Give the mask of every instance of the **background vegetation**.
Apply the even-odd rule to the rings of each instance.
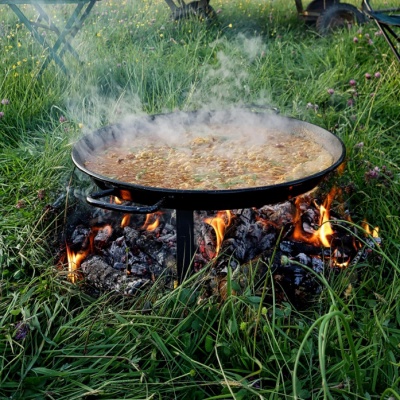
[[[0,6],[0,239],[0,397],[11,399],[123,399],[222,399],[285,398],[399,399],[400,327],[399,148],[399,67],[375,24],[357,26],[323,37],[298,17],[293,1],[218,0],[210,2],[218,14],[216,23],[194,19],[170,21],[168,8],[163,1],[103,1],[97,4],[74,43],[83,59],[82,64],[67,56],[68,78],[52,62],[40,77],[36,76],[47,55],[6,5]],[[63,229],[67,193],[73,169],[70,159],[71,144],[84,133],[132,114],[225,107],[246,104],[278,107],[281,113],[311,122],[335,132],[345,143],[348,153],[346,168],[337,184],[348,189],[344,199],[356,226],[365,218],[379,228],[384,246],[375,248],[369,258],[339,273],[321,277],[324,290],[301,312],[288,303],[265,302],[265,293],[273,293],[274,280],[267,276],[262,294],[256,293],[252,283],[240,295],[232,296],[230,279],[225,300],[213,298],[200,302],[202,272],[169,293],[154,288],[134,298],[116,298],[111,293],[94,300],[68,281],[65,273],[56,268],[58,233]],[[58,5],[51,8],[50,15],[62,26],[71,6]],[[392,5],[399,2],[373,2],[378,5]],[[21,6],[29,14],[29,6]]]

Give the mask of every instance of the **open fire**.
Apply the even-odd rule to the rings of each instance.
[[[289,201],[259,208],[212,212],[200,211],[194,213],[194,241],[196,249],[191,265],[193,272],[210,265],[211,275],[215,277],[226,275],[228,264],[235,269],[257,260],[265,266],[270,266],[276,280],[287,292],[292,292],[293,296],[299,294],[299,289],[318,291],[318,286],[308,272],[299,268],[298,263],[308,266],[317,273],[323,273],[326,268],[341,269],[366,257],[370,248],[380,243],[378,228],[371,229],[365,221],[364,225],[366,240],[360,240],[348,216],[342,218],[330,210],[338,190],[332,190],[320,206],[310,195],[301,196]],[[172,287],[176,281],[176,255],[177,241],[175,211],[165,210],[145,215],[124,214],[96,209],[97,216],[86,226],[78,223],[66,238],[66,260],[68,280],[75,283],[83,282],[98,291],[114,291],[124,294],[133,294],[142,287],[155,281],[161,276],[165,276],[165,282]],[[281,260],[283,255],[290,262],[283,266]],[[120,204],[122,200],[114,197],[110,201]],[[291,297],[290,293],[284,293],[284,298]],[[295,261],[292,266],[290,260]]]

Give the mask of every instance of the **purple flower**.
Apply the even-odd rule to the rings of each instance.
[[[358,41],[359,41],[357,37],[354,37],[353,40],[354,43],[358,43]]]
[[[369,45],[373,45],[375,43],[370,39],[369,38],[368,43]]]
[[[5,99],[5,98],[1,100],[1,104],[4,105],[8,105],[10,103],[9,99]]]
[[[353,107],[354,105],[354,100],[353,99],[349,99],[347,102],[347,106],[349,107]]]
[[[365,173],[365,178],[368,182],[368,180],[377,179],[379,176],[379,168],[378,170],[375,168],[370,170]]]
[[[21,209],[25,207],[25,205],[26,205],[24,200],[19,200],[16,205],[15,207],[18,209]]]
[[[0,111],[0,119],[4,117],[4,112]]]
[[[372,74],[366,73],[365,76],[366,79],[371,79],[372,76],[370,75]]]
[[[353,79],[352,78],[349,82],[349,85],[354,87],[355,85],[356,87],[356,81]]]
[[[383,34],[384,33],[380,30],[375,32],[375,36],[382,36]]]
[[[377,72],[374,74],[375,78],[380,78],[381,77],[381,73],[379,72]]]
[[[59,122],[62,123],[66,121],[67,120],[65,116],[60,116],[59,118]]]
[[[334,89],[331,88],[327,90],[328,94],[333,95],[335,93]]]
[[[29,331],[28,325],[22,321],[21,321],[16,324],[16,330],[14,338],[16,340],[24,340],[27,335]]]
[[[360,142],[358,143],[354,146],[355,148],[360,149],[364,147],[364,142]]]

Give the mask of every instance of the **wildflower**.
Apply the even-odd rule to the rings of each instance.
[[[27,335],[29,331],[28,325],[24,322],[20,321],[16,324],[16,329],[14,339],[17,340],[24,340]]]
[[[15,207],[18,209],[21,209],[25,207],[25,205],[26,205],[24,200],[19,200],[16,205]]]
[[[380,170],[377,166],[372,169],[366,172],[365,174],[365,178],[367,181],[375,179],[378,179]]]
[[[349,107],[353,107],[354,105],[354,100],[353,99],[349,99],[347,102],[347,106]]]
[[[245,322],[241,322],[240,325],[240,330],[242,330],[242,331],[246,330],[247,326],[247,323]]]
[[[381,73],[379,72],[377,72],[374,74],[375,78],[380,78],[381,77]]]
[[[358,41],[359,41],[357,37],[354,37],[353,40],[354,43],[358,43]]]
[[[354,146],[356,149],[360,149],[364,147],[364,142],[360,142],[358,143]]]
[[[266,314],[267,316],[267,308],[265,307],[263,307],[261,311],[261,314],[265,316]]]
[[[84,125],[82,124],[84,123],[79,123],[78,126],[81,130],[82,129]]]
[[[37,195],[39,200],[43,200],[45,197],[45,191],[44,189],[40,189],[39,191],[38,189],[38,195]]]
[[[231,23],[227,26],[230,28],[232,28],[232,24]]]
[[[64,116],[60,116],[59,118],[59,122],[62,123],[66,121],[67,120]]]
[[[370,39],[369,38],[368,43],[369,45],[373,45],[375,43]]]
[[[369,80],[369,78],[370,80],[372,76],[370,75],[372,74],[367,73],[365,74],[365,78]]]
[[[4,117],[4,112],[0,111],[0,119]]]
[[[334,89],[331,88],[327,90],[328,94],[333,95],[334,93]]]
[[[355,85],[356,87],[356,81],[353,79],[352,78],[349,82],[349,85],[354,87]]]
[[[310,101],[308,104],[307,102],[306,108],[308,109],[312,109],[316,111],[318,110],[319,106],[316,104],[312,104]]]
[[[380,30],[375,32],[375,36],[382,36],[383,34],[384,33]]]

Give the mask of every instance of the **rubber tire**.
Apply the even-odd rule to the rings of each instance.
[[[319,33],[324,36],[330,33],[335,29],[346,26],[343,22],[346,20],[351,23],[361,24],[366,22],[366,16],[354,6],[350,4],[344,3],[339,3],[333,5],[329,7],[318,17],[316,25]]]

